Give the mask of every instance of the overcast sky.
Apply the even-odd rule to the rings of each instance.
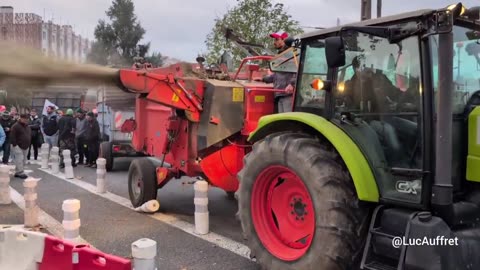
[[[136,13],[146,31],[145,40],[151,41],[152,49],[160,52],[164,55],[187,61],[193,61],[198,53],[205,52],[204,39],[213,27],[213,20],[226,12],[228,7],[232,7],[237,0],[134,0]],[[93,31],[99,19],[106,18],[105,12],[111,4],[111,0],[81,0],[77,1],[65,0],[2,0],[0,4],[13,6],[16,12],[33,12],[49,20],[53,18],[54,22],[60,24],[70,24],[74,26],[76,32],[89,38],[93,38]],[[284,4],[294,19],[299,21],[302,26],[317,27],[326,27],[336,25],[337,17],[344,23],[356,21],[360,19],[360,0],[274,0]],[[383,15],[387,15],[424,8],[440,8],[456,2],[441,0],[405,0],[401,1],[383,0]],[[468,7],[480,4],[478,0],[466,0],[462,3]],[[376,17],[376,0],[372,0],[372,17]]]

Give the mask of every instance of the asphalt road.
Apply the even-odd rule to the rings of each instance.
[[[159,270],[170,269],[260,269],[256,263],[246,258],[158,220],[151,218],[146,213],[138,213],[121,205],[48,173],[38,170],[39,165],[28,165],[32,171],[31,176],[42,178],[38,185],[38,204],[41,209],[60,223],[64,217],[61,207],[63,200],[73,198],[80,200],[81,236],[92,245],[104,252],[124,257],[130,257],[131,243],[141,238],[149,238],[157,241],[157,266]],[[236,206],[236,200],[229,200],[222,190],[212,188],[209,192],[210,231],[243,244],[239,222],[235,220]],[[193,185],[183,185],[181,181],[191,181],[187,178],[180,180],[173,180],[157,193],[160,204],[160,212],[177,217],[192,224],[194,223]],[[115,167],[115,171],[108,173],[107,179],[108,183],[107,190],[112,193],[128,199],[127,172],[130,161],[126,159],[119,159]],[[23,224],[23,211],[14,204],[6,206],[0,204],[0,224]],[[95,169],[80,166],[74,169],[76,178],[74,181],[83,181],[94,185],[96,181],[96,173]],[[23,191],[22,180],[13,177],[10,186],[22,195]]]

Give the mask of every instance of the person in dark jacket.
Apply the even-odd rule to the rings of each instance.
[[[49,144],[50,149],[55,146],[58,146],[58,122],[60,117],[59,116],[55,111],[55,107],[53,106],[48,106],[47,109],[47,115],[44,115],[41,122],[42,123],[41,128],[45,142]]]
[[[8,164],[8,163],[10,156],[11,147],[10,138],[11,129],[15,122],[8,111],[4,111],[0,120],[0,124],[3,128],[6,136],[5,141],[2,147],[3,154],[2,163],[4,164]]]
[[[28,124],[29,120],[29,116],[26,114],[21,114],[19,120],[12,126],[10,134],[10,141],[13,147],[14,158],[15,162],[15,177],[25,179],[28,177],[24,171],[24,166],[26,162],[27,155],[28,149],[31,143],[31,130]]]
[[[88,167],[96,168],[96,161],[98,157],[99,153],[100,131],[99,123],[98,122],[93,112],[88,112],[86,119],[87,119],[87,125],[85,137],[86,143],[87,141],[89,156],[89,164],[85,165]]]
[[[89,158],[88,149],[85,138],[87,123],[86,116],[86,112],[79,108],[77,111],[76,123],[75,136],[78,154],[79,156],[78,164],[83,164],[84,162],[84,156],[86,161],[85,164],[89,164]]]
[[[282,72],[275,72],[274,74],[268,75],[263,78],[263,82],[268,83],[273,83],[273,89],[283,89],[286,91],[283,93],[275,92],[275,112],[287,112],[292,110],[293,95],[292,94],[295,86],[296,74],[292,73]],[[283,52],[289,48],[286,44],[284,40],[288,38],[288,32],[280,31],[275,33],[270,34],[270,37],[274,38],[274,45],[277,50],[278,55]]]
[[[28,150],[27,159],[30,160],[32,146],[33,148],[34,156],[34,160],[37,160],[38,156],[38,149],[42,142],[41,141],[41,134],[40,130],[41,122],[40,118],[38,117],[36,109],[31,109],[30,113],[29,126],[30,127],[32,136],[31,140],[31,144]]]
[[[61,117],[58,124],[59,132],[59,137],[60,159],[60,169],[65,167],[63,154],[63,150],[70,150],[71,163],[74,168],[76,166],[75,159],[76,150],[75,143],[75,127],[76,125],[75,118],[73,118],[73,109],[68,109],[63,117]]]

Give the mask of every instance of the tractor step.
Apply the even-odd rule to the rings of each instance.
[[[392,267],[379,262],[371,262],[363,267],[363,269],[370,270],[397,270],[397,268],[396,267]]]
[[[408,238],[409,233],[410,221],[415,217],[418,212],[414,212],[401,209],[386,208],[381,205],[375,209],[369,229],[367,240],[361,264],[361,269],[376,270],[389,270],[402,269],[405,260],[406,246],[394,246],[393,242],[395,238]]]

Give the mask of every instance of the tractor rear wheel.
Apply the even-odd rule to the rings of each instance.
[[[129,196],[131,202],[134,207],[138,207],[148,201],[153,200],[157,198],[157,193],[158,189],[156,177],[156,168],[151,160],[147,158],[139,158],[133,160],[129,168],[128,177]]]
[[[333,148],[308,135],[288,132],[270,135],[253,146],[253,151],[244,158],[244,167],[238,175],[240,181],[239,198],[239,215],[244,235],[254,258],[266,269],[286,269],[305,270],[322,269],[337,270],[355,269],[360,259],[368,227],[368,209],[361,206],[349,174],[340,157]]]

